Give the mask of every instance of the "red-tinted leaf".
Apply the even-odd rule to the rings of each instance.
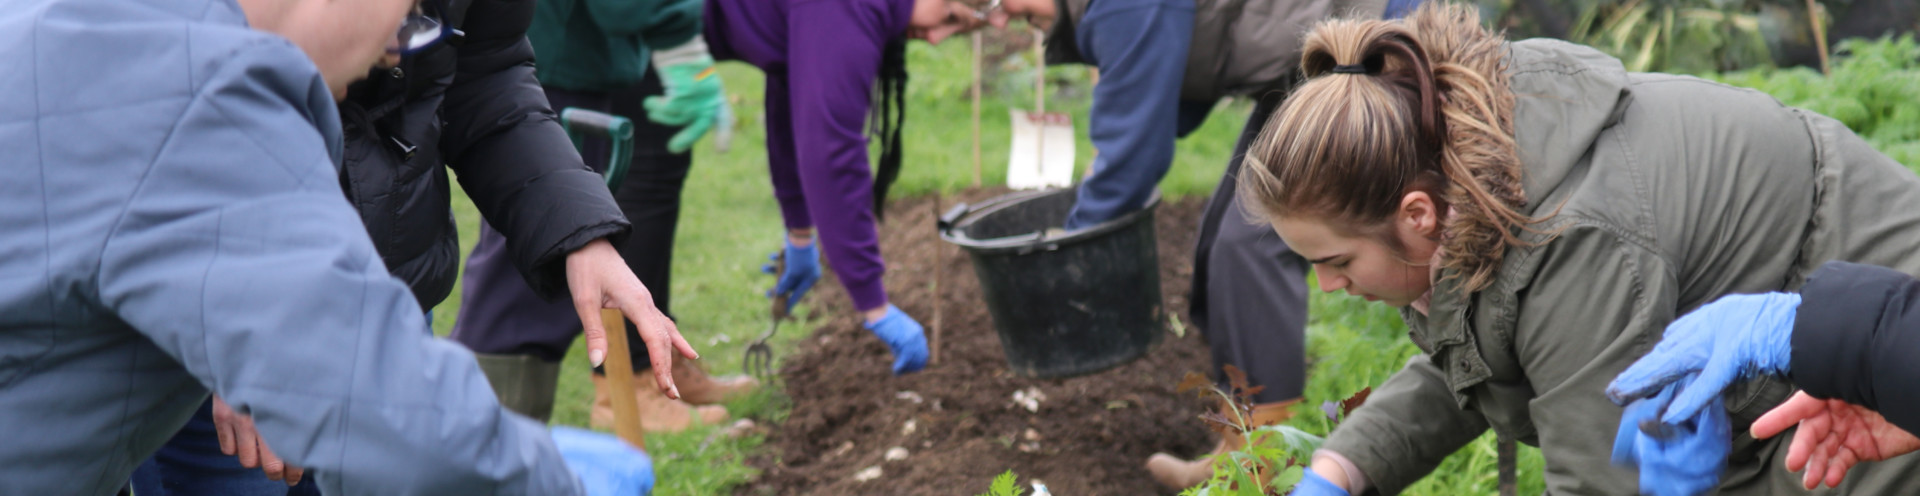
[[[1212,383],[1204,375],[1193,372],[1188,372],[1180,383],[1176,387],[1176,392],[1183,394],[1202,388],[1210,387]]]
[[[1371,387],[1363,389],[1346,399],[1341,401],[1342,415],[1344,417],[1362,405],[1369,398],[1371,391]]]
[[[1222,367],[1226,376],[1227,376],[1229,385],[1236,390],[1243,390],[1247,388],[1248,384],[1245,372],[1233,365],[1229,364]]]

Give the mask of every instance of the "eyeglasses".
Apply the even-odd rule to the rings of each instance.
[[[403,21],[396,35],[396,44],[388,46],[388,53],[402,55],[411,55],[423,51],[452,36],[456,36],[460,33],[441,21],[438,17],[437,8],[433,15],[426,14],[417,6]]]

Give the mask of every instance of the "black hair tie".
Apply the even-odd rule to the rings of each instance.
[[[1351,74],[1364,74],[1368,72],[1364,64],[1346,64],[1342,65],[1336,65],[1328,71],[1332,73]]]

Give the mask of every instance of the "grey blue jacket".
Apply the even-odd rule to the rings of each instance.
[[[1557,214],[1519,235],[1528,245],[1509,248],[1490,288],[1466,294],[1453,273],[1442,273],[1426,315],[1404,310],[1412,339],[1424,351],[1373,393],[1368,402],[1332,433],[1323,448],[1348,457],[1380,493],[1395,494],[1435,468],[1442,459],[1488,430],[1539,448],[1546,459],[1546,490],[1555,495],[1635,495],[1637,476],[1608,462],[1622,410],[1603,394],[1608,382],[1655,345],[1675,317],[1726,294],[1794,290],[1827,260],[1862,262],[1920,275],[1920,180],[1833,119],[1784,105],[1763,93],[1682,76],[1626,72],[1619,61],[1590,48],[1547,39],[1508,43],[1507,71],[1516,100],[1513,119],[1530,215]],[[1735,436],[1720,494],[1799,494],[1800,478],[1783,467],[1789,435],[1758,442],[1745,434],[1753,420],[1788,397],[1794,388],[1781,378],[1764,378],[1736,385],[1725,394]],[[1905,457],[1855,468],[1838,494],[1911,494],[1920,489],[1920,458]]]
[[[1376,0],[1056,0],[1057,17],[1046,39],[1047,64],[1088,64],[1098,67],[1101,81],[1095,87],[1088,131],[1096,151],[1092,175],[1080,186],[1077,201],[1065,224],[1068,229],[1089,227],[1141,208],[1172,164],[1175,140],[1197,128],[1220,98],[1230,95],[1287,90],[1291,84],[1304,34],[1317,23],[1337,13],[1379,16],[1386,2]]]
[[[0,130],[0,303],[0,494],[114,494],[137,466],[174,434],[212,390],[254,420],[261,434],[287,462],[314,470],[326,494],[578,494],[582,491],[542,426],[501,409],[469,352],[429,336],[420,307],[403,284],[386,271],[356,213],[343,199],[336,164],[343,150],[338,117],[328,89],[305,54],[282,38],[250,29],[233,0],[20,0],[0,18]]]

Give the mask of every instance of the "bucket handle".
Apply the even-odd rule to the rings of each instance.
[[[958,203],[940,216],[937,220],[937,226],[938,230],[944,233],[951,230],[956,222],[969,211],[970,206],[965,203]]]

